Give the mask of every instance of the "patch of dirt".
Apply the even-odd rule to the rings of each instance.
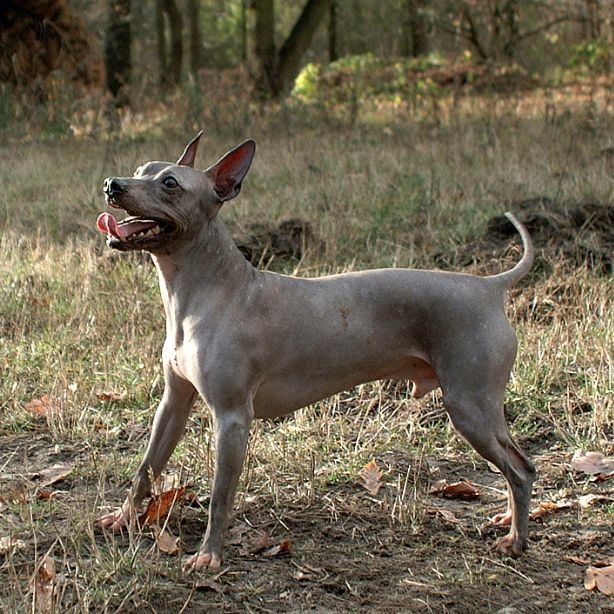
[[[556,202],[546,196],[542,196],[510,204],[509,208],[529,230],[537,251],[535,271],[551,270],[554,261],[573,268],[586,267],[603,275],[612,275],[614,267],[614,204],[593,202],[570,204]],[[518,244],[518,233],[503,214],[490,219],[482,236],[448,254],[438,253],[435,258],[441,266],[467,266],[473,263],[481,264],[501,259],[501,253]]]
[[[235,236],[234,240],[246,259],[256,266],[262,267],[270,264],[275,260],[285,260],[300,261],[307,249],[319,251],[323,250],[323,241],[316,236],[310,223],[299,218],[291,218],[276,224],[269,222],[262,222],[250,224],[242,235]]]
[[[493,544],[502,531],[489,524],[488,518],[506,506],[502,476],[492,472],[472,454],[460,452],[434,454],[429,462],[411,456],[407,450],[393,450],[376,459],[385,468],[381,492],[373,496],[355,482],[330,484],[310,498],[295,500],[280,491],[278,501],[254,488],[238,500],[229,535],[224,563],[220,573],[181,574],[179,558],[154,552],[151,536],[142,535],[143,547],[129,555],[134,538],[95,531],[97,556],[133,556],[133,566],[117,566],[107,573],[104,569],[111,562],[97,558],[106,589],[97,596],[89,591],[91,609],[99,609],[103,602],[112,610],[135,611],[142,608],[144,596],[151,610],[195,612],[352,612],[362,610],[377,612],[469,612],[530,613],[553,612],[614,613],[612,598],[584,589],[583,582],[588,562],[609,560],[614,533],[607,505],[581,511],[577,505],[549,513],[539,521],[531,521],[529,550],[518,560],[504,559],[493,553]],[[11,504],[12,511],[0,513],[4,530],[27,540],[27,546],[11,558],[11,580],[0,587],[0,604],[14,581],[26,587],[39,551],[54,556],[67,610],[78,599],[91,563],[87,539],[80,548],[76,533],[86,534],[85,521],[100,511],[96,491],[99,469],[77,448],[60,456],[75,466],[79,476],[65,483],[59,501],[35,504],[36,544],[28,536],[32,526],[27,506]],[[540,476],[535,489],[535,501],[574,500],[586,491],[612,495],[612,481],[597,483],[571,475],[569,455],[554,447],[536,458]],[[4,473],[22,471],[26,449],[35,455],[29,465],[49,464],[50,439],[46,434],[32,433],[26,438],[4,438],[0,460]],[[207,489],[198,495],[204,509],[189,506],[172,514],[168,526],[173,534],[181,536],[186,553],[197,549],[206,526]],[[429,494],[429,484],[439,479],[472,481],[480,488],[480,498],[470,501],[442,499]],[[397,506],[399,486],[405,479],[415,491],[402,520]],[[148,587],[141,597],[132,597],[136,569]],[[70,582],[78,577],[81,590],[71,593]],[[124,491],[120,488],[106,496],[121,500]],[[285,543],[280,553],[270,548]]]

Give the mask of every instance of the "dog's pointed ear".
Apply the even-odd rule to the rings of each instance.
[[[255,153],[256,145],[253,140],[248,140],[228,152],[217,162],[205,171],[212,178],[214,186],[214,190],[221,203],[237,196],[241,189],[242,182],[250,167]]]
[[[198,147],[199,141],[203,134],[202,129],[188,144],[179,158],[176,163],[178,165],[188,166],[193,168]]]

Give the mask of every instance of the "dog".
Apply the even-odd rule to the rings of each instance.
[[[506,214],[521,236],[524,252],[518,263],[508,271],[485,277],[456,273],[395,268],[363,271],[306,279],[257,270],[242,256],[218,214],[223,204],[238,195],[255,153],[255,142],[247,139],[204,171],[193,168],[201,132],[189,143],[176,163],[151,161],[138,168],[133,177],[105,179],[103,188],[107,204],[130,214],[122,222],[106,211],[97,218],[97,228],[107,235],[107,246],[120,251],[143,250],[150,253],[157,269],[166,318],[166,336],[162,353],[165,388],[155,416],[147,449],[134,478],[131,493],[121,507],[97,519],[102,526],[117,531],[128,523],[151,488],[151,480],[159,476],[181,437],[196,396],[201,395],[213,413],[215,425],[215,467],[207,528],[200,550],[186,561],[186,569],[219,568],[236,489],[242,469],[252,419],[282,416],[358,384],[379,379],[407,379],[413,383],[412,397],[419,398],[440,386],[444,405],[457,431],[486,459],[500,469],[508,484],[508,510],[492,519],[497,524],[510,524],[510,532],[498,539],[496,549],[504,555],[519,556],[527,546],[528,510],[536,470],[511,437],[504,418],[503,397],[517,351],[517,338],[504,313],[506,291],[530,270],[535,253],[528,232],[510,212]]]

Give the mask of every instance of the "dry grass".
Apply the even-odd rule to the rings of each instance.
[[[88,140],[13,142],[0,149],[1,206],[0,315],[0,468],[4,485],[0,497],[0,537],[11,534],[25,541],[25,548],[0,557],[2,610],[35,611],[36,598],[27,583],[47,551],[56,563],[55,611],[179,611],[181,607],[289,611],[307,607],[292,585],[262,577],[283,578],[291,564],[270,559],[252,567],[231,546],[224,594],[197,591],[181,576],[176,560],[160,554],[149,537],[134,531],[116,540],[94,529],[93,520],[101,507],[118,503],[143,449],[151,417],[162,390],[159,353],[163,337],[163,319],[154,271],[145,257],[109,255],[93,227],[102,202],[99,187],[105,174],[126,174],[147,158],[174,158],[188,136],[171,125],[168,137],[144,140]],[[239,138],[222,133],[206,140],[199,159],[204,166],[241,138],[255,136],[260,149],[240,199],[225,206],[224,217],[237,232],[255,220],[300,217],[311,222],[326,249],[307,253],[300,262],[271,262],[273,268],[304,275],[379,266],[432,266],[438,255],[479,236],[487,219],[515,202],[543,194],[563,203],[612,200],[611,169],[599,153],[609,142],[613,121],[580,103],[578,108],[558,108],[557,120],[540,115],[540,99],[531,108],[485,100],[442,117],[409,118],[407,110],[365,108],[355,124],[311,110],[300,120],[293,109],[262,110],[259,123],[242,106],[233,112],[248,124]],[[301,553],[292,563],[310,562],[319,587],[331,587],[322,610],[354,610],[370,603],[363,562],[399,580],[386,602],[393,609],[455,610],[442,596],[454,580],[495,597],[493,578],[521,594],[532,563],[506,564],[483,555],[492,536],[483,526],[484,515],[501,503],[501,482],[491,476],[486,507],[466,520],[465,529],[432,531],[428,482],[441,477],[483,475],[486,467],[452,431],[435,395],[420,403],[410,400],[405,384],[368,384],[298,412],[290,419],[256,424],[237,503],[238,523],[247,522],[276,536],[291,533]],[[563,463],[577,446],[610,452],[614,422],[613,298],[611,278],[562,262],[551,262],[551,270],[511,294],[509,311],[522,345],[506,401],[515,434],[532,455],[552,453],[540,466],[545,475],[537,490],[542,493],[576,485]],[[209,414],[199,404],[170,467],[191,482],[205,505],[212,468]],[[42,499],[35,472],[58,461],[70,462],[74,470],[51,499]],[[355,484],[360,468],[372,457],[383,467],[386,486],[381,496],[368,498]],[[204,512],[186,508],[171,521],[190,549],[196,547],[205,522]],[[430,562],[429,572],[411,566],[438,551],[444,557],[447,543],[463,554],[457,565],[442,557]],[[26,409],[28,401],[49,396],[47,416],[39,418]],[[582,602],[584,612],[598,607],[598,601]],[[393,559],[394,573],[385,567],[381,556]]]

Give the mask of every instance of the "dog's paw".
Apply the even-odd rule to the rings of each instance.
[[[221,564],[221,557],[213,553],[205,552],[200,552],[191,556],[190,556],[183,566],[183,571],[188,573],[192,571],[196,571],[208,568],[212,570],[216,570],[220,568]]]
[[[519,539],[514,533],[510,533],[498,539],[496,546],[496,550],[501,554],[508,557],[519,557],[523,552],[525,548],[524,540]]]
[[[497,514],[490,519],[490,521],[493,525],[500,526],[510,526],[512,519],[512,513],[509,509],[506,512]]]
[[[133,515],[133,508],[131,504],[126,501],[121,507],[117,508],[111,512],[103,515],[97,518],[96,524],[103,528],[107,528],[114,532],[120,531],[129,524]]]

